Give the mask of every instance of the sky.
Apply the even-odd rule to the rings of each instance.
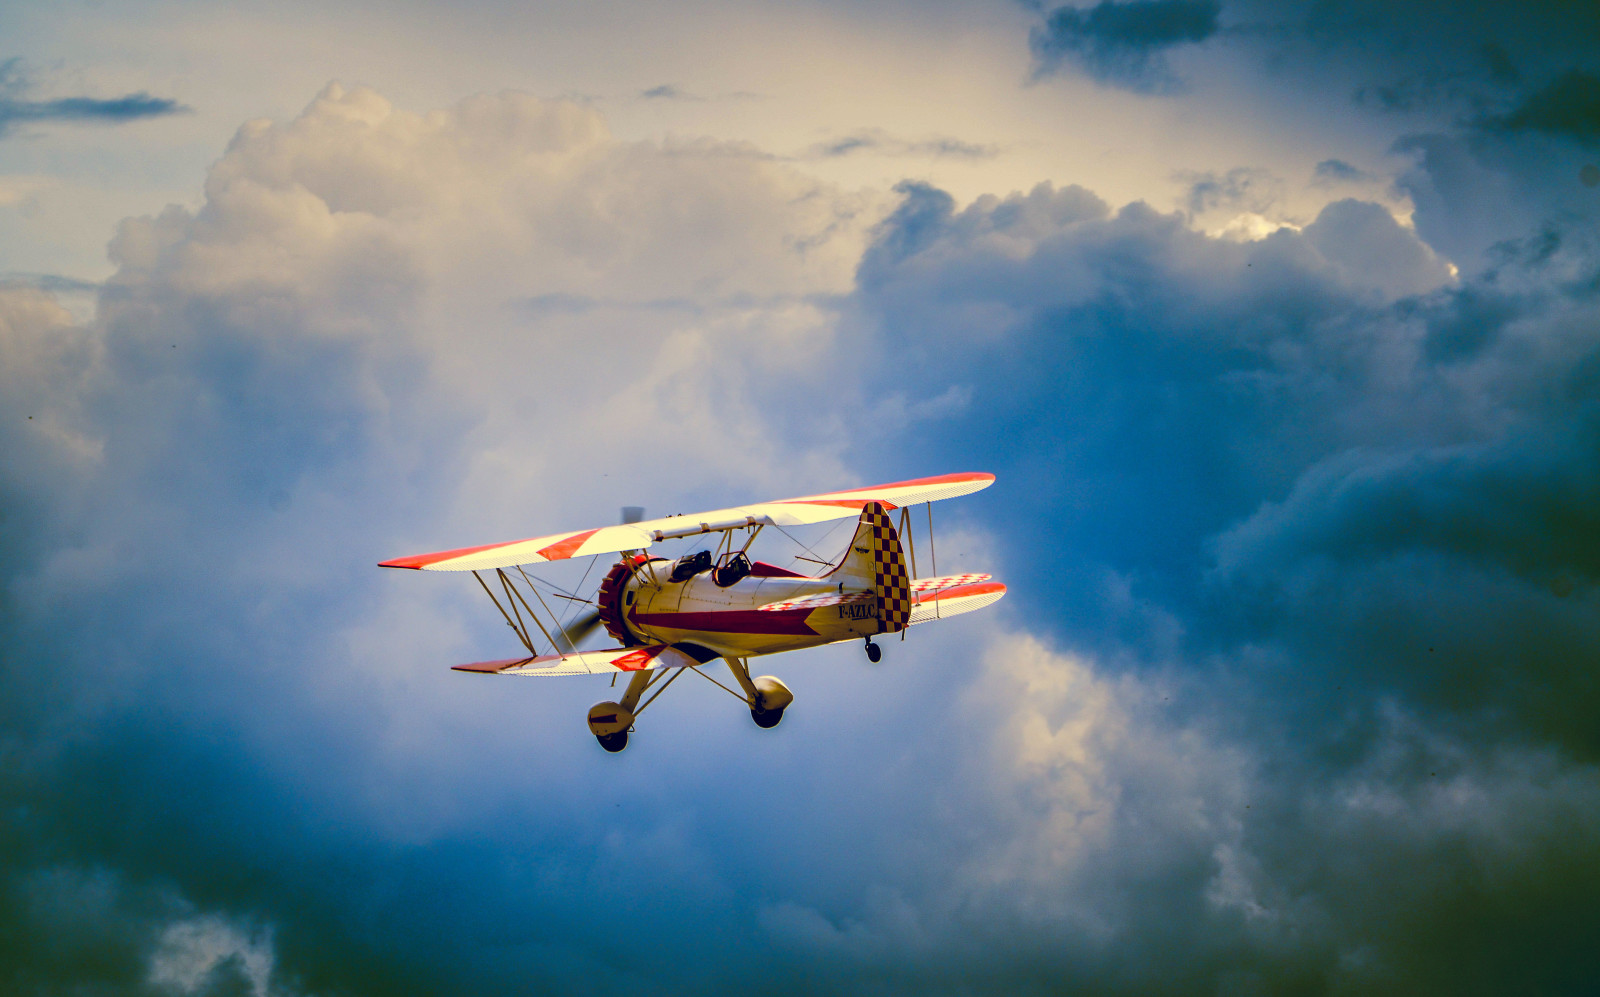
[[[971,2],[213,4],[96,2],[0,6],[0,900],[0,990],[21,995],[750,994],[1589,994],[1600,979],[1600,679],[1600,8],[1577,3]],[[873,666],[854,643],[760,660],[796,692],[780,728],[760,731],[723,692],[687,679],[652,707],[623,754],[601,751],[583,722],[605,679],[503,682],[448,669],[516,650],[493,608],[462,578],[376,569],[399,555],[607,524],[631,504],[653,516],[968,469],[995,473],[993,488],[933,510],[940,571],[990,571],[1010,589],[992,609],[912,630]],[[583,562],[551,577],[591,587],[605,568]],[[785,564],[801,547],[763,536],[758,555]],[[800,538],[827,555],[844,540],[821,527]]]

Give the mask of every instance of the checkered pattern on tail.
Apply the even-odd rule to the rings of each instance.
[[[858,537],[869,539],[874,575],[875,593],[879,601],[879,633],[899,633],[908,625],[912,608],[910,584],[905,557],[896,531],[883,505],[874,501],[864,503]]]

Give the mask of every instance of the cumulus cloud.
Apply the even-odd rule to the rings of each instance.
[[[1070,188],[957,205],[940,191],[910,184],[860,268],[864,315],[919,384],[972,384],[982,427],[957,427],[928,449],[975,447],[983,434],[1009,441],[997,469],[1016,491],[1006,513],[1018,538],[1011,581],[1065,639],[1137,674],[1117,710],[1163,758],[1202,759],[1216,778],[1195,799],[1238,803],[1141,853],[1175,862],[1145,905],[1153,922],[1206,925],[1176,945],[1191,962],[1152,970],[1166,985],[1329,988],[1402,985],[1445,992],[1472,979],[1514,979],[1521,959],[1494,938],[1515,926],[1529,893],[1546,893],[1550,985],[1579,978],[1592,966],[1563,927],[1584,904],[1560,882],[1593,876],[1595,752],[1585,665],[1598,651],[1589,522],[1594,496],[1592,277],[1598,264],[1590,242],[1564,230],[1507,247],[1493,271],[1457,283],[1431,248],[1378,204],[1333,202],[1312,224],[1242,244],[1206,236],[1138,204],[1114,212]],[[1092,978],[1100,989],[1156,989],[1151,981],[1099,977],[1094,955],[1060,957],[1033,979]],[[1498,928],[1432,924],[1430,912],[1455,903],[1465,882],[1487,891],[1474,909]],[[1163,683],[1208,722],[1191,728],[1148,710],[1149,688]],[[1111,762],[1118,791],[1139,786],[1138,765],[1104,741],[1082,757]],[[1200,674],[1210,674],[1237,727],[1191,698]],[[1182,787],[1165,782],[1134,807],[1145,829]],[[1017,848],[1052,824],[1036,806],[1024,833],[996,836]],[[1103,967],[1154,964],[1142,949],[1116,948]],[[1056,765],[1060,789],[1083,785],[1092,768]],[[1135,917],[1122,942],[1137,947],[1157,929]],[[1462,936],[1482,940],[1468,966],[1451,963]],[[1133,873],[1113,871],[1105,895],[1127,897]],[[1511,830],[1499,818],[1526,805],[1541,817]],[[1054,554],[1041,563],[1023,553],[1044,536]],[[1059,902],[1081,888],[1064,877],[1050,894]],[[1082,936],[1077,923],[1033,936]],[[1293,858],[1340,854],[1339,867]],[[1091,690],[1077,690],[1073,702],[1104,702]],[[1439,862],[1439,876],[1401,872]],[[996,771],[1028,771],[1021,755]],[[1376,906],[1394,915],[1374,930]],[[1051,701],[1032,689],[1016,701]]]
[[[293,121],[247,123],[209,174],[203,205],[125,221],[109,247],[118,272],[103,286],[95,319],[81,326],[37,287],[0,288],[5,474],[6,591],[22,617],[8,619],[4,706],[8,793],[41,819],[13,827],[7,867],[23,875],[58,851],[103,856],[139,883],[161,877],[282,925],[270,947],[332,989],[370,989],[415,972],[373,968],[395,958],[389,941],[369,950],[317,882],[344,879],[369,898],[388,876],[379,864],[310,861],[310,853],[366,838],[380,857],[454,823],[462,792],[515,799],[449,761],[506,747],[486,716],[483,690],[448,682],[446,666],[492,649],[493,629],[474,634],[468,593],[393,586],[373,564],[401,552],[576,523],[636,502],[660,511],[846,483],[830,425],[780,435],[772,421],[815,402],[791,385],[834,377],[824,300],[848,288],[872,202],[821,186],[739,146],[617,142],[589,109],[512,94],[474,98],[428,116],[397,110],[373,92],[331,87]],[[166,935],[155,979],[178,989],[262,989],[264,937],[203,921]],[[535,723],[554,772],[589,765],[564,723]],[[405,945],[427,936],[438,907],[422,904],[403,914]],[[588,777],[559,775],[535,795],[575,793]],[[600,841],[607,831],[585,819],[564,833]],[[585,308],[528,309],[527,301],[586,301]],[[415,631],[417,660],[395,658]]]

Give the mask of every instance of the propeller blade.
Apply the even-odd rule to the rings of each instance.
[[[621,508],[621,524],[626,525],[637,523],[643,520],[645,511],[644,507],[632,506],[626,506]]]
[[[562,632],[562,639],[568,648],[575,648],[577,644],[589,636],[600,623],[599,610],[593,610],[580,616],[567,625]]]

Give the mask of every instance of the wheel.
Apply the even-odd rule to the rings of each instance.
[[[866,645],[866,653],[869,661],[876,663],[880,661],[882,652],[879,646],[869,641]]]
[[[784,710],[771,710],[751,709],[752,718],[758,727],[765,729],[770,729],[777,726],[781,721]]]
[[[622,751],[628,744],[628,733],[625,729],[612,734],[596,735],[598,741],[602,748],[609,752],[614,753]]]

